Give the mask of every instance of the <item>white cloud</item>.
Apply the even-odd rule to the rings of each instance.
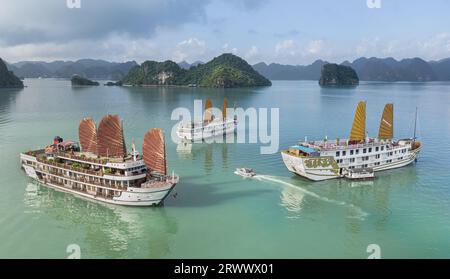
[[[309,42],[307,49],[307,52],[314,55],[320,54],[322,51],[324,46],[324,42],[321,40],[316,40]]]
[[[198,0],[173,0],[169,1],[159,0],[107,0],[95,1],[83,0],[80,9],[68,9],[65,0],[41,0],[37,1],[21,0],[13,1],[2,1],[0,8],[0,43],[7,45],[25,44],[43,42],[64,42],[78,40],[96,40],[109,37],[113,33],[130,35],[134,38],[148,38],[155,34],[157,27],[175,28],[187,23],[200,22],[206,17],[205,10],[210,1]]]
[[[208,50],[207,49],[205,41],[200,40],[196,38],[190,38],[177,44],[176,49],[173,54],[173,58],[176,62],[187,61],[194,62],[194,61],[203,59]]]
[[[297,47],[293,40],[285,40],[281,42],[280,42],[275,45],[275,52],[277,56],[287,56],[285,55],[291,56],[295,56],[297,53]]]
[[[419,57],[428,60],[445,58],[450,56],[450,33],[440,33],[427,38],[408,40],[383,40],[378,37],[367,39],[363,39],[355,48],[355,53],[357,57],[363,56],[368,57],[392,57],[399,59],[415,57]]]
[[[259,55],[259,50],[256,46],[252,46],[246,54],[245,56],[248,58],[253,58]]]
[[[230,43],[225,43],[222,47],[222,52],[227,53],[232,53],[236,55],[238,54],[238,49],[236,47],[232,47],[228,44]]]

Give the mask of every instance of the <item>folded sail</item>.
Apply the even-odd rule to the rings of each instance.
[[[97,149],[98,155],[105,157],[126,157],[126,149],[123,131],[122,123],[118,115],[105,115],[102,119],[99,125],[98,132],[98,142]]]
[[[84,152],[89,152],[95,154],[97,154],[97,132],[96,125],[93,119],[89,118],[85,118],[80,122],[79,127],[79,138],[81,149]]]
[[[161,174],[167,175],[167,169],[166,156],[164,136],[162,129],[153,128],[155,129],[151,129],[145,134],[143,144],[143,158],[146,165],[149,170]]]
[[[211,122],[213,120],[213,116],[211,111],[212,105],[211,99],[208,96],[205,103],[205,112],[204,121],[207,122]]]
[[[366,106],[365,102],[361,101],[358,105],[356,110],[355,115],[349,140],[352,142],[361,142],[365,140],[366,132]]]
[[[222,115],[223,119],[226,119],[227,115],[228,102],[226,98],[224,96],[222,107]]]
[[[392,139],[393,137],[394,126],[393,117],[393,112],[394,108],[392,103],[385,105],[380,124],[378,136],[379,139]]]

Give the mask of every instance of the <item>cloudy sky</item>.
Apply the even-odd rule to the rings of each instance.
[[[450,0],[368,0],[381,3],[381,8],[369,8],[366,0],[316,0],[312,1],[292,0],[68,0],[73,2],[81,1],[81,8],[68,8],[66,0],[0,0],[0,57],[10,62],[26,60],[70,60],[82,58],[95,58],[116,61],[134,60],[141,62],[146,60],[205,61],[224,52],[232,52],[246,59],[251,63],[261,62],[291,64],[307,64],[319,59],[337,62],[352,60],[361,56],[393,57],[399,59],[407,57],[421,57],[428,60],[434,60],[450,57]]]

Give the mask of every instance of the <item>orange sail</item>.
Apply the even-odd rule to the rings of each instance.
[[[224,97],[222,107],[222,114],[224,121],[227,117],[227,114],[228,102],[226,97]]]
[[[149,170],[160,174],[167,175],[167,168],[166,157],[165,144],[163,130],[156,128],[151,129],[145,134],[143,144],[143,158],[146,165]]]
[[[393,115],[394,107],[392,103],[385,105],[380,124],[378,138],[381,139],[392,139],[393,137],[394,131],[393,133],[394,129]]]
[[[105,157],[126,157],[126,149],[123,131],[122,123],[118,115],[105,115],[102,119],[99,125],[98,132],[98,142],[97,149],[98,155]]]
[[[351,141],[349,142],[360,142],[365,141],[366,133],[366,106],[365,102],[361,101],[358,105],[356,110],[355,115],[349,140]]]
[[[212,105],[211,99],[208,96],[205,103],[205,112],[204,121],[207,122],[211,122],[213,120],[213,116],[211,111]]]
[[[79,127],[79,138],[81,149],[84,152],[89,152],[95,154],[97,154],[97,132],[96,125],[92,118],[85,118],[80,122]]]

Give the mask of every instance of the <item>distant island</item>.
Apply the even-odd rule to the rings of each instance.
[[[341,65],[335,64],[325,64],[322,68],[320,77],[319,81],[319,85],[323,87],[330,87],[353,86],[357,86],[359,83],[359,79],[357,74],[354,69],[348,66]]]
[[[122,63],[110,62],[102,60],[88,59],[81,59],[76,61],[55,61],[51,62],[37,61],[26,61],[14,63],[7,65],[10,71],[13,71],[17,76],[25,78],[70,78],[75,75],[77,75],[91,79],[104,80],[112,80],[117,81],[122,79],[126,75],[127,75],[130,69],[138,65],[135,61],[131,61]]]
[[[363,58],[355,59],[353,62],[345,61],[340,65],[350,66],[355,70],[360,80],[369,81],[381,81],[386,82],[405,81],[416,82],[439,81],[450,81],[450,58],[444,59],[437,61],[426,61],[420,58],[414,58],[399,60],[392,58]],[[318,60],[309,65],[285,65],[273,63],[272,64],[260,63],[254,65],[252,67],[267,78],[273,80],[319,80],[322,66],[329,63],[326,61]]]
[[[8,70],[6,63],[0,58],[0,88],[23,88],[24,86],[23,82],[16,76],[15,76],[13,72]]]
[[[99,86],[99,83],[85,78],[81,77],[77,75],[75,75],[71,78],[71,82],[72,86]]]
[[[223,54],[206,63],[188,67],[190,69],[184,69],[174,62],[169,60],[164,62],[146,61],[142,65],[134,67],[122,81],[124,85],[140,86],[163,85],[188,86],[223,88],[246,87],[271,86],[271,82],[256,71],[243,59],[233,54]]]
[[[104,84],[106,86],[121,86],[123,85],[121,81],[113,82],[110,81]]]
[[[348,61],[343,61],[340,65],[350,66],[355,70],[360,80],[369,81],[381,81],[386,82],[405,81],[416,82],[439,81],[450,81],[450,58],[434,61],[426,61],[420,58],[411,58],[399,60],[392,58],[367,58],[363,57],[357,59],[352,62]],[[82,59],[75,61],[55,61],[51,62],[35,61],[25,61],[9,64],[5,62],[8,69],[13,72],[17,77],[24,78],[70,78],[74,75],[78,75],[89,79],[119,81],[123,79],[129,72],[133,68],[140,65],[134,61],[120,63],[101,60],[89,59]],[[322,60],[317,60],[309,65],[286,65],[274,63],[268,64],[262,62],[252,66],[252,68],[267,79],[272,80],[318,80],[320,77],[322,66],[330,62]],[[191,64],[185,61],[176,64],[184,70],[189,70],[194,69],[203,64],[200,60]]]

